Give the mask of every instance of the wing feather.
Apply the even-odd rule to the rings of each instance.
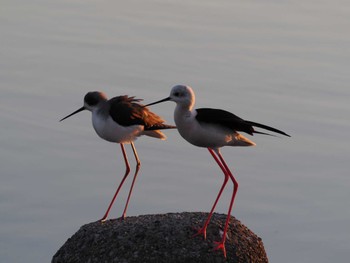
[[[277,133],[290,137],[291,136],[282,131],[272,127],[262,124],[245,120],[239,117],[234,114],[224,110],[219,109],[205,108],[196,109],[197,113],[196,118],[200,122],[205,123],[209,123],[220,126],[227,129],[231,130],[234,132],[240,131],[245,132],[251,135],[255,133],[270,135],[265,133],[253,130],[255,126],[256,127],[271,131]]]
[[[143,125],[145,130],[153,130],[164,129],[175,128],[175,126],[165,124],[163,119],[156,114],[152,112],[146,107],[139,103],[143,99],[135,99],[135,97],[131,97],[124,95],[126,96],[119,96],[111,99],[110,107],[109,112],[113,120],[123,126],[139,125]]]

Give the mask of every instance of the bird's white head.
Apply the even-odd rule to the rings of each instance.
[[[181,85],[177,85],[172,88],[172,89],[169,96],[170,100],[175,102],[179,105],[184,107],[192,109],[195,103],[195,95],[192,88],[189,86]]]
[[[186,109],[191,110],[193,107],[195,103],[195,95],[191,87],[183,85],[177,85],[172,88],[172,89],[170,93],[170,96],[161,100],[145,105],[146,106],[144,107],[153,105],[167,101],[173,101],[177,103],[177,107],[185,108]]]

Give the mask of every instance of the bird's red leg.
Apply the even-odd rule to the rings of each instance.
[[[226,240],[228,227],[231,214],[231,212],[236,194],[238,189],[238,183],[231,172],[223,158],[220,152],[219,151],[217,152],[221,162],[223,165],[228,175],[231,179],[233,183],[233,192],[229,207],[229,208],[225,225],[224,229],[223,234],[222,240],[218,242],[214,242],[218,245],[213,249],[215,250],[222,249],[224,253],[225,258],[226,256],[225,242]]]
[[[110,210],[121,188],[130,171],[130,167],[127,156],[124,145],[121,142],[121,147],[125,163],[126,167],[126,170],[123,178],[119,185],[113,198],[105,214],[101,220],[101,222],[105,222],[109,213]]]
[[[200,228],[196,234],[193,236],[196,236],[202,234],[203,234],[205,240],[206,238],[206,230],[212,216],[213,212],[222,193],[229,178],[229,176],[227,173],[225,168],[221,162],[216,155],[213,149],[209,148],[208,149],[209,151],[219,166],[222,170],[225,176],[224,181],[221,187],[216,199],[208,216],[202,228]]]
[[[127,200],[122,217],[122,219],[125,219],[126,215],[126,211],[129,203],[130,197],[132,193],[133,188],[141,165],[140,159],[139,159],[135,146],[133,142],[131,142],[131,146],[135,157],[136,163],[136,168],[134,176],[129,192]]]

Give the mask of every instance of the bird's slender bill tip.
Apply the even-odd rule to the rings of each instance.
[[[151,103],[148,104],[143,107],[146,107],[160,103],[171,100],[171,99],[172,98],[169,97],[165,98],[161,100]]]
[[[85,108],[84,106],[82,107],[70,114],[58,121],[60,122],[72,116],[73,115],[74,115],[86,109]]]

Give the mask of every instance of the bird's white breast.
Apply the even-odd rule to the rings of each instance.
[[[122,126],[117,123],[109,116],[106,118],[98,113],[98,111],[94,111],[92,114],[92,123],[94,128],[96,132],[101,138],[110,142],[123,143],[128,143],[135,140],[139,136],[140,136],[143,131],[143,126],[141,125]]]

